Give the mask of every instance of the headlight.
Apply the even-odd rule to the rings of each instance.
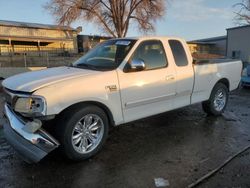
[[[29,97],[23,97],[17,98],[17,99],[14,106],[14,110],[17,112],[24,114],[28,116],[40,116],[45,115],[46,105],[45,99],[41,97],[37,96],[31,96]]]
[[[245,68],[244,70],[243,68],[242,75],[242,76],[246,77],[247,75],[247,68]]]

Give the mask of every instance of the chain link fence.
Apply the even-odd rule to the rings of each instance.
[[[83,54],[80,54],[76,53],[71,49],[66,49],[46,48],[40,47],[40,50],[36,47],[28,47],[30,48],[24,47],[14,47],[16,48],[8,47],[0,47],[0,67],[54,67],[59,66],[68,65],[73,62],[80,58]]]

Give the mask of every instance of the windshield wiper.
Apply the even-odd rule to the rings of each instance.
[[[94,65],[86,64],[82,63],[84,64],[81,64],[73,65],[73,67],[84,68],[95,70],[97,70],[99,69],[95,66]]]

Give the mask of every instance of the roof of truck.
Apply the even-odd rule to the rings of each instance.
[[[157,40],[162,39],[168,40],[170,39],[183,40],[185,40],[179,37],[165,36],[138,36],[136,37],[132,37],[118,38],[116,39],[120,39],[135,40],[144,40],[155,39],[159,39]]]

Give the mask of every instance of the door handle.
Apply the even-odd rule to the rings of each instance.
[[[174,75],[168,75],[167,77],[166,75],[166,80],[169,81],[170,81],[175,79]]]

